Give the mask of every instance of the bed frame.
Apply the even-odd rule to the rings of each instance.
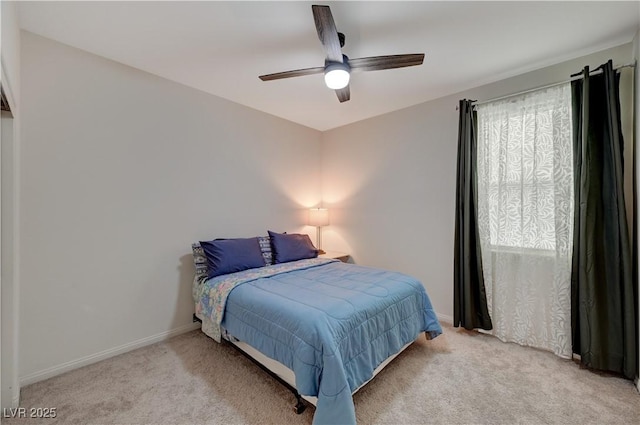
[[[300,395],[295,386],[295,375],[293,371],[281,363],[266,356],[248,344],[237,339],[223,330],[222,339],[225,343],[232,347],[259,367],[290,391],[291,391],[296,399],[296,403],[293,408],[297,414],[303,413],[307,407],[303,400],[315,406],[317,403],[317,397],[311,396]],[[413,343],[413,340],[405,345],[396,353],[390,356],[375,369],[371,378],[358,387],[352,394],[354,394],[368,383],[386,366],[401,353]],[[193,315],[193,322],[203,323],[194,313]]]

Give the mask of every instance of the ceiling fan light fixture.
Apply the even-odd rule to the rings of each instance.
[[[350,71],[354,69],[361,71],[374,71],[422,65],[424,60],[425,53],[377,56],[360,58],[351,60],[341,52],[345,42],[345,35],[337,31],[330,7],[325,5],[312,5],[312,10],[317,33],[326,55],[324,66],[300,69],[258,76],[261,81],[268,81],[324,73],[326,86],[334,90],[341,104],[350,100]]]
[[[329,64],[325,68],[325,82],[328,88],[336,90],[341,89],[345,87],[349,84],[350,76],[350,69],[347,63],[336,63],[338,62]]]

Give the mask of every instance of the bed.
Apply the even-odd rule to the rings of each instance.
[[[203,332],[218,342],[225,340],[242,350],[293,388],[305,399],[316,406],[313,424],[356,424],[352,394],[374,377],[383,367],[424,332],[427,338],[437,337],[442,331],[423,285],[415,279],[404,274],[356,265],[325,258],[302,258],[203,278],[202,272],[197,272],[193,288],[195,315],[202,323]]]

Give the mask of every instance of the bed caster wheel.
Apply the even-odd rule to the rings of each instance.
[[[305,411],[306,407],[306,406],[302,401],[298,401],[298,403],[294,406],[294,410],[296,414],[301,414]]]

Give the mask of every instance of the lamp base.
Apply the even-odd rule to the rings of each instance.
[[[316,241],[317,243],[317,247],[318,255],[324,254],[326,253],[321,247],[322,243],[321,234],[321,227],[319,226],[317,226],[317,237]]]

